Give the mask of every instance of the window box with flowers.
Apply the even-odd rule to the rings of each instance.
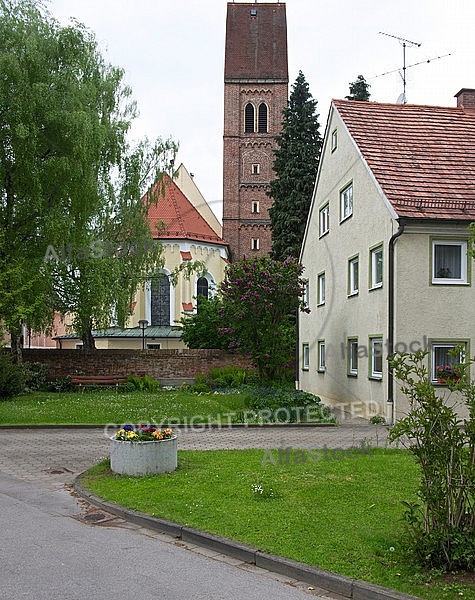
[[[115,435],[111,437],[109,442],[111,471],[119,474],[137,476],[173,472],[177,467],[177,437],[171,428],[161,429],[146,425],[124,425]]]
[[[453,365],[448,364],[443,366],[436,366],[436,372],[437,382],[441,384],[445,384],[448,382],[457,382],[461,380],[462,374],[459,368]]]

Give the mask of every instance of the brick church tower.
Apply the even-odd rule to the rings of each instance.
[[[266,194],[269,189],[269,183],[274,177],[272,168],[274,158],[275,136],[281,131],[282,113],[288,102],[288,74],[286,8],[285,3],[240,3],[228,2],[227,7],[224,83],[223,188],[223,239],[229,244],[232,261],[258,254],[268,254],[271,249],[271,236],[269,212],[272,201]]]

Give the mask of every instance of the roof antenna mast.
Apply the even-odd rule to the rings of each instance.
[[[393,38],[397,40],[402,44],[403,50],[403,71],[402,75],[403,85],[402,103],[405,104],[406,102],[406,46],[409,45],[409,47],[415,46],[420,47],[421,43],[416,42],[402,38],[397,36],[382,32],[378,32],[381,34]]]

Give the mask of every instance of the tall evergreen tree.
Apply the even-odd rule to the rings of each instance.
[[[313,99],[303,73],[300,71],[292,89],[288,104],[283,113],[282,131],[276,138],[277,146],[274,152],[274,162],[273,166],[276,177],[270,184],[269,196],[273,199],[273,204],[269,211],[271,223],[272,237],[271,257],[275,260],[284,260],[290,256],[295,258],[299,256],[316,177],[322,142],[316,110],[317,101]]]
[[[369,101],[370,95],[369,88],[371,87],[366,81],[363,75],[358,75],[357,80],[354,82],[349,84],[350,86],[350,95],[345,98],[351,100],[365,101]]]

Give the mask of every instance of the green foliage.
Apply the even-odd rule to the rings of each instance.
[[[225,326],[221,313],[221,301],[217,295],[208,299],[202,296],[198,296],[197,301],[197,312],[191,315],[187,315],[182,318],[180,322],[182,327],[182,339],[189,348],[228,349],[230,339],[224,334],[220,333]]]
[[[42,389],[46,389],[49,379],[48,374],[49,370],[46,364],[35,362],[24,362],[25,382],[26,389],[30,391],[34,391]]]
[[[145,202],[141,201],[142,193],[168,169],[176,151],[176,143],[159,140],[152,144],[145,140],[131,148],[126,137],[136,111],[130,88],[123,83],[123,71],[106,63],[91,32],[77,22],[64,28],[48,14],[39,0],[1,0],[0,5],[0,103],[2,109],[2,125],[0,132],[0,316],[11,335],[13,349],[19,336],[21,319],[30,329],[41,330],[50,324],[55,310],[74,315],[74,328],[82,336],[85,347],[95,346],[90,329],[109,325],[111,312],[121,325],[130,313],[131,300],[137,287],[160,260],[160,244],[149,245],[152,233],[145,218],[149,202],[157,202],[157,194],[150,194]]]
[[[273,260],[268,257],[263,256],[250,259],[244,259],[228,266],[224,280],[220,286],[221,314],[226,326],[219,331],[230,338],[229,349],[238,350],[251,356],[257,366],[261,379],[268,381],[285,380],[289,368],[293,367],[295,359],[296,332],[295,317],[298,309],[305,310],[303,299],[305,283],[301,277],[304,268],[294,259],[289,257],[283,262]]]
[[[74,386],[72,385],[70,377],[66,376],[67,377],[59,377],[49,380],[46,387],[47,387],[48,391],[59,393],[69,392],[73,390]]]
[[[235,388],[256,381],[256,374],[253,372],[237,366],[228,366],[226,367],[212,368],[209,372],[208,380],[210,387],[227,388]]]
[[[143,376],[133,375],[128,376],[126,384],[122,384],[127,387],[121,389],[126,391],[130,391],[135,390],[149,392],[157,392],[160,388],[160,382],[147,374]]]
[[[290,256],[298,259],[302,243],[318,167],[322,143],[316,111],[317,101],[313,99],[303,73],[300,71],[295,83],[293,84],[288,106],[284,109],[281,133],[276,138],[277,146],[274,152],[273,168],[276,178],[270,182],[270,190],[268,194],[274,203],[269,211],[271,221],[272,239],[271,257],[281,261]]]
[[[22,364],[14,363],[12,356],[5,353],[0,353],[0,399],[6,399],[20,394],[25,390],[26,375]]]
[[[386,419],[383,416],[379,415],[374,415],[369,419],[369,423],[378,425],[379,424],[384,424],[386,423]]]
[[[291,386],[279,385],[281,386],[261,386],[249,388],[247,395],[247,403],[250,409],[258,413],[263,411],[267,411],[266,421],[275,422],[288,422],[292,423],[306,421],[305,410],[300,410],[312,406],[311,415],[313,420],[320,420],[328,422],[334,422],[334,419],[329,408],[321,405],[321,400],[319,397],[307,392],[297,390]]]
[[[350,95],[345,98],[351,100],[365,101],[369,101],[370,95],[369,88],[371,87],[366,81],[363,75],[358,75],[357,80],[354,82],[349,84],[350,86]]]
[[[402,384],[401,391],[409,397],[410,413],[395,425],[390,434],[390,440],[409,440],[409,448],[414,455],[421,470],[419,493],[420,503],[405,503],[405,518],[411,549],[419,562],[428,567],[446,570],[466,569],[472,571],[475,567],[475,384],[469,380],[470,362],[456,365],[457,371],[462,374],[461,378],[446,380],[449,391],[457,393],[464,403],[469,416],[462,423],[453,407],[448,404],[443,396],[438,396],[434,387],[431,383],[425,363],[427,353],[419,352],[414,354],[396,354],[389,360],[395,376]],[[454,350],[454,356],[460,356],[461,348]]]

